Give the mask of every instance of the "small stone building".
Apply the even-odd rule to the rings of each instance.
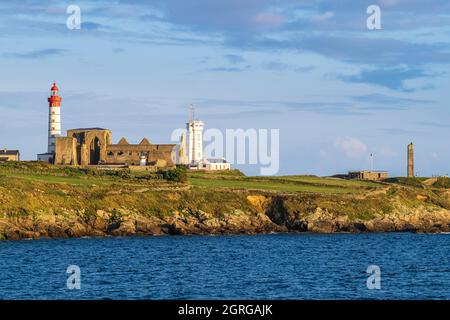
[[[348,178],[352,179],[367,180],[376,181],[385,179],[389,177],[388,172],[384,171],[355,171],[353,172],[349,172],[348,174]]]
[[[66,137],[60,137],[56,138],[55,164],[62,165],[80,165],[84,166],[89,165],[156,165],[160,167],[174,166],[173,159],[175,144],[151,144],[148,139],[144,138],[140,144],[130,144],[123,138],[116,144],[112,144],[112,135],[110,130],[101,128],[83,128],[68,130]]]
[[[11,150],[4,149],[0,150],[0,162],[9,161],[20,161],[20,154],[19,150]]]

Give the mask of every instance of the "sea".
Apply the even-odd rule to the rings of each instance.
[[[300,233],[288,234],[217,236],[168,236],[26,240],[16,241],[0,241],[0,299],[126,299],[159,299],[314,299],[450,299],[450,234],[375,233],[367,234],[321,234]]]

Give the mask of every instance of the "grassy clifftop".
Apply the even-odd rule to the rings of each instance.
[[[426,232],[447,231],[450,223],[450,195],[446,179],[409,181],[401,179],[381,183],[345,180],[312,176],[248,177],[237,171],[219,173],[189,172],[187,183],[170,182],[162,178],[169,176],[157,172],[61,167],[36,162],[0,163],[0,239],[120,235],[254,233],[279,231],[348,232],[373,231],[422,231]]]

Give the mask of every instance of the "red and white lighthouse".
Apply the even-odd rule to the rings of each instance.
[[[55,153],[56,147],[56,137],[62,136],[61,135],[61,97],[58,96],[58,92],[59,90],[55,82],[51,89],[51,95],[48,99],[49,105],[49,116],[48,139],[48,153]]]
[[[58,94],[59,89],[54,81],[51,91],[51,95],[48,99],[49,107],[49,113],[48,136],[48,148],[46,153],[40,154],[37,155],[38,160],[53,163],[55,157],[56,147],[56,138],[61,136],[61,98]]]

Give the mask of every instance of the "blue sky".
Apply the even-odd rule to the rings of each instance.
[[[363,0],[316,1],[310,0],[226,0],[74,1],[24,1],[1,1],[0,7],[0,147],[19,148],[24,159],[35,159],[36,154],[46,150],[47,118],[47,99],[53,79],[57,81],[62,95],[63,130],[78,127],[100,126],[112,129],[115,142],[124,136],[131,142],[139,142],[144,135],[155,143],[169,143],[171,131],[185,125],[188,104],[194,103],[198,117],[205,121],[208,128],[231,129],[235,128],[280,129],[280,174],[310,174],[325,175],[370,168],[369,153],[375,153],[375,169],[388,170],[393,175],[404,175],[406,170],[406,145],[415,141],[417,172],[421,175],[450,174],[450,74],[450,2],[446,0]],[[382,30],[367,30],[367,7],[373,3],[381,7]],[[71,3],[81,7],[81,30],[68,30],[66,9]],[[258,174],[259,166],[242,166],[247,174]]]

